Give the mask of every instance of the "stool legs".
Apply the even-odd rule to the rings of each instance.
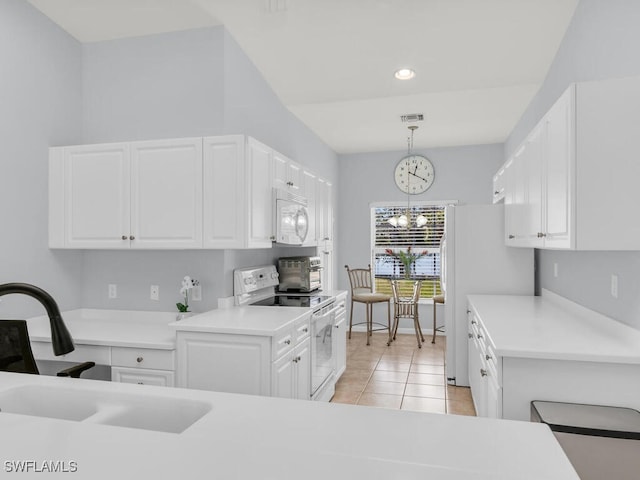
[[[352,324],[353,318],[353,311],[354,303],[352,298],[351,303],[350,313],[349,324],[349,328],[348,339],[351,339]]]

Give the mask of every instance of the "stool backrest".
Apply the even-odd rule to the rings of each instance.
[[[352,294],[369,293],[373,291],[371,267],[369,264],[367,269],[363,268],[350,269],[348,265],[345,265],[349,278]]]

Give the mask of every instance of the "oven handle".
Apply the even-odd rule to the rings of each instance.
[[[314,321],[328,317],[332,315],[338,310],[342,307],[338,305],[332,308],[328,311],[323,314],[319,314],[319,312],[314,312],[311,317],[311,320]]]

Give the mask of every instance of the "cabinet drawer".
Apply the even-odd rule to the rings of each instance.
[[[138,384],[173,387],[175,384],[174,375],[174,371],[149,370],[138,368],[134,368],[112,367],[112,381],[114,382]]]
[[[50,360],[76,362],[81,363],[89,361],[93,361],[97,364],[106,365],[111,365],[110,347],[99,345],[76,345],[74,351],[68,354],[59,356],[55,356],[52,349],[52,344],[47,342],[31,342],[32,351],[35,359],[40,360]]]
[[[307,315],[305,318],[296,322],[294,333],[294,342],[296,346],[306,338],[310,336],[310,319]]]
[[[293,334],[291,330],[289,330],[277,336],[274,336],[272,340],[272,360],[276,360],[293,348]]]
[[[135,368],[146,368],[164,370],[175,370],[174,351],[170,350],[147,349],[141,348],[112,347],[112,365]]]

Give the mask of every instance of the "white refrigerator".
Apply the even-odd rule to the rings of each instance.
[[[468,205],[447,207],[445,231],[445,238],[442,246],[441,267],[442,281],[445,293],[446,373],[449,383],[459,386],[469,386],[468,363],[468,337],[467,294],[501,294],[534,295],[534,253],[532,248],[522,248],[506,247],[504,243],[504,204],[496,205]]]

